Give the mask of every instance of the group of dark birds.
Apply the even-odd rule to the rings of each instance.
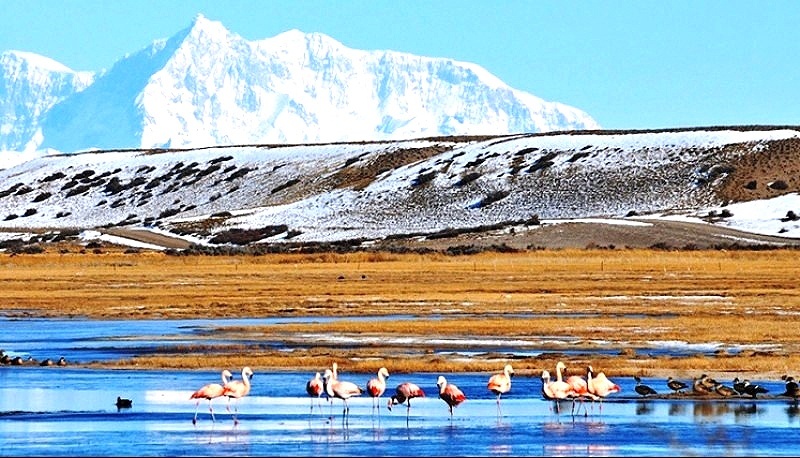
[[[687,383],[668,377],[666,385],[673,394],[690,394],[687,390],[691,389],[691,394],[699,396],[716,395],[724,397],[749,397],[755,399],[761,394],[768,394],[768,389],[761,385],[752,383],[747,379],[741,380],[737,377],[733,379],[732,387],[724,385],[705,374],[693,379],[691,385]],[[796,402],[800,396],[800,387],[797,381],[791,376],[785,375],[781,377],[785,384],[785,391],[777,396],[792,398]],[[643,384],[640,377],[634,376],[636,382],[635,391],[640,395],[646,397],[659,395],[658,391],[647,385]]]
[[[0,365],[22,366],[26,365],[31,366],[31,365],[48,366],[67,366],[67,361],[63,356],[56,360],[48,358],[42,361],[38,361],[30,356],[23,358],[20,356],[11,356],[6,354],[4,350],[0,350]]]

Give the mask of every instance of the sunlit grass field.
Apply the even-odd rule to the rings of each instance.
[[[510,361],[518,373],[534,374],[564,359],[572,373],[585,373],[585,365],[619,375],[645,374],[754,373],[775,376],[800,373],[798,259],[797,250],[727,251],[604,250],[544,250],[521,253],[460,256],[375,253],[243,256],[172,256],[155,252],[128,253],[110,248],[98,254],[64,250],[40,254],[0,255],[0,313],[13,317],[85,317],[96,319],[230,318],[306,316],[340,318],[383,315],[411,315],[414,319],[362,321],[350,320],[217,329],[212,338],[232,340],[230,345],[198,345],[113,363],[114,367],[216,368],[248,365],[259,369],[316,370],[336,360],[351,372],[373,372],[383,365],[395,371],[494,371]],[[631,348],[669,342],[717,345],[722,349],[713,355],[655,356]],[[469,342],[503,342],[522,341],[525,350],[541,353],[534,356],[515,356],[471,346]],[[234,343],[243,336],[252,341],[282,341],[294,349],[290,352]],[[452,347],[452,358],[432,351]],[[741,351],[729,352],[724,348],[743,346]],[[594,352],[600,349],[612,350],[601,355]],[[478,351],[467,358],[458,354]]]

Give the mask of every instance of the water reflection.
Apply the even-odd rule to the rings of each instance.
[[[653,413],[654,409],[654,403],[647,401],[636,401],[636,408],[635,412],[637,416],[642,415],[649,415]]]
[[[685,415],[686,411],[686,405],[681,402],[674,402],[669,404],[669,409],[668,414],[671,416],[681,416]]]

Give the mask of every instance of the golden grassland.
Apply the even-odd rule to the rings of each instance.
[[[230,344],[189,346],[109,364],[114,367],[211,368],[249,366],[262,370],[320,370],[335,360],[349,372],[373,372],[384,365],[394,372],[425,371],[495,371],[510,361],[518,373],[533,375],[563,359],[573,372],[583,372],[587,364],[618,375],[644,374],[747,373],[771,376],[800,372],[800,339],[797,325],[800,314],[797,251],[546,250],[507,254],[489,253],[467,256],[425,255],[377,253],[241,256],[171,256],[156,252],[128,253],[110,248],[98,254],[55,249],[42,254],[18,255],[0,254],[0,313],[13,317],[87,317],[93,319],[137,319],[307,316],[346,318],[341,321],[219,328],[210,337]],[[679,357],[657,356],[632,350],[654,341],[678,341],[693,344],[720,344],[723,349],[749,344],[743,351]],[[463,341],[529,341],[520,348],[542,352],[540,356],[521,357],[487,350],[478,356],[458,357],[460,351],[478,351]],[[277,351],[266,345],[239,344],[244,338],[249,342],[284,342],[292,351]],[[354,317],[408,315],[414,319],[359,321]],[[434,352],[435,348],[453,350],[452,358]],[[592,352],[602,348],[614,350],[604,356]],[[441,340],[435,346],[427,342],[433,338]]]

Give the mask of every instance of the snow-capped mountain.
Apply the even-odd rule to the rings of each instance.
[[[63,231],[86,229],[147,231],[202,245],[315,243],[431,239],[449,234],[513,229],[516,236],[541,230],[538,221],[583,218],[602,218],[646,224],[648,218],[680,217],[766,234],[771,244],[799,243],[800,229],[800,128],[748,127],[631,132],[584,132],[473,137],[444,137],[412,140],[301,145],[262,145],[189,149],[89,152],[38,158],[0,172],[0,229],[23,233],[37,227]],[[704,244],[730,242],[720,234]]]
[[[53,60],[36,54],[17,51],[7,51],[0,54],[0,151],[33,151],[42,143],[40,127],[43,116],[54,106],[65,99],[83,90],[93,82],[94,75],[90,72],[76,72]]]
[[[328,36],[292,30],[268,39],[249,41],[231,32],[220,23],[198,15],[189,28],[123,58],[85,87],[77,83],[91,81],[61,66],[62,74],[51,71],[39,86],[31,86],[29,74],[6,72],[0,76],[13,91],[0,95],[0,106],[34,104],[28,100],[41,100],[36,111],[4,117],[0,144],[12,150],[33,146],[67,152],[94,149],[173,147],[196,147],[264,143],[295,143],[405,139],[444,135],[491,135],[599,128],[597,123],[582,111],[511,88],[479,66],[444,58],[423,57],[392,51],[367,51],[350,49]],[[56,84],[56,76],[73,74],[73,85]],[[19,86],[32,87],[30,91],[16,90]],[[53,95],[40,92],[49,87]]]

